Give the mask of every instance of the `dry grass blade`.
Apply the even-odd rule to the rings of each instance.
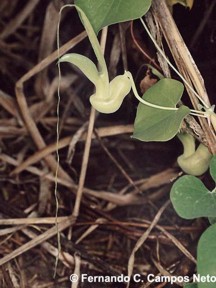
[[[65,53],[78,53],[95,62],[96,58],[90,42],[83,27],[75,8],[62,14],[58,46],[67,43],[54,52],[56,32],[59,27],[59,9],[66,0],[40,1],[0,0],[1,17],[0,26],[0,76],[1,80],[0,101],[0,179],[1,183],[0,204],[0,255],[0,287],[62,287],[97,286],[103,288],[114,288],[127,285],[114,283],[71,283],[69,276],[73,273],[80,275],[116,276],[139,273],[143,278],[150,273],[161,275],[192,275],[195,271],[196,261],[194,257],[198,240],[206,224],[204,220],[185,222],[178,218],[171,205],[166,210],[170,187],[180,174],[176,164],[176,157],[181,151],[177,141],[172,140],[167,143],[143,143],[130,138],[137,107],[136,99],[128,95],[117,112],[110,115],[100,114],[90,107],[89,96],[94,87],[75,65],[61,64],[61,74],[54,63]],[[140,87],[140,94],[155,81],[154,70],[149,69],[142,48],[150,57],[151,63],[160,70],[159,65],[167,78],[171,77],[168,64],[163,57],[156,62],[155,48],[143,39],[143,28],[134,21],[134,27],[128,22],[110,26],[108,36],[105,28],[101,34],[101,45],[109,72],[110,82],[118,74],[123,74],[125,70],[131,70],[136,80],[136,87]],[[179,66],[187,66],[191,55],[180,55],[186,51],[183,42],[177,48],[171,46],[178,38],[169,16],[162,19],[168,11],[162,9],[154,12],[155,6],[162,6],[165,0],[152,0],[153,8],[146,14],[145,19],[154,38],[163,51],[169,47],[163,45],[163,34],[168,39],[175,61],[178,56],[181,60]],[[202,33],[199,37],[199,43],[193,51],[194,57],[202,68],[215,56],[209,55],[214,43],[209,43],[208,33],[203,37]],[[209,145],[206,140],[209,137],[195,119],[188,116],[184,123],[182,130],[191,133],[197,140],[205,145]],[[205,88],[195,66],[192,70],[182,68],[183,75],[196,91]],[[203,15],[211,10],[210,18],[200,22],[206,23],[205,29],[214,36],[213,21],[215,4],[207,5],[208,0],[199,2],[203,9]],[[214,75],[207,66],[203,71],[209,93],[213,95],[215,89],[211,90]],[[179,29],[184,33],[187,22],[178,21]],[[191,11],[180,8],[188,15],[196,14],[196,3]],[[184,39],[191,39],[190,34],[195,35],[196,29],[183,36]],[[167,283],[149,284],[158,288],[165,287]],[[215,67],[215,61],[211,61],[212,72]],[[59,174],[56,170],[58,161],[60,165]],[[57,206],[59,216],[54,218]],[[55,266],[55,259],[60,259],[59,264]],[[130,287],[142,285],[130,283]],[[194,87],[192,82],[196,83],[200,88]],[[170,24],[166,31],[165,22]],[[58,202],[52,195],[53,189]],[[53,280],[54,269],[57,276]]]
[[[158,211],[154,218],[154,219],[151,224],[141,237],[138,240],[130,256],[128,263],[128,276],[131,277],[132,275],[134,264],[135,258],[135,254],[140,248],[144,243],[148,237],[153,228],[155,227],[158,221],[159,221],[162,214],[170,203],[170,201],[167,201]],[[127,288],[129,288],[130,282],[127,283]]]
[[[58,248],[57,248],[51,244],[47,242],[43,242],[42,244],[41,242],[41,247],[45,250],[51,255],[54,257],[60,257],[58,258],[66,267],[70,268],[74,263],[74,259],[73,256],[68,253],[64,251],[61,251],[61,253],[59,253]],[[23,233],[29,237],[31,239],[35,239],[33,238],[37,237],[37,234],[32,231],[29,229],[23,229],[22,232]]]
[[[15,116],[20,121],[19,117],[20,117],[17,109],[17,105],[14,99],[6,93],[4,91],[0,90],[0,105],[13,116]]]
[[[23,87],[24,83],[37,73],[41,71],[54,61],[69,49],[73,47],[79,43],[85,36],[85,32],[77,36],[60,48],[59,52],[57,51],[54,52],[49,56],[43,60],[31,70],[22,77],[16,84],[16,91],[17,101],[24,121],[37,147],[40,149],[44,148],[46,145],[35,123],[35,122],[30,113],[26,99],[24,94]],[[54,157],[51,155],[45,158],[46,161],[52,172],[55,174],[56,172],[57,163]],[[58,174],[63,178],[68,180],[72,182],[72,179],[70,177],[60,166],[58,170]]]
[[[80,141],[80,140],[82,136],[86,130],[87,124],[87,122],[83,124],[77,131],[72,138],[69,144],[68,152],[67,157],[67,162],[70,163],[71,163],[74,155],[75,149],[75,147],[78,141]]]
[[[39,0],[31,0],[18,15],[17,14],[6,27],[0,35],[0,39],[4,39],[8,37],[10,35],[15,32],[29,15],[34,9],[39,2]]]
[[[18,223],[16,227],[7,228],[3,229],[0,230],[0,236],[2,236],[10,234],[15,233],[15,232],[21,230],[25,225],[26,224],[24,223],[26,221],[23,221],[23,223],[24,225],[19,225],[18,226]]]
[[[124,195],[120,195],[105,191],[96,191],[92,189],[84,188],[83,189],[84,193],[97,198],[102,199],[120,206],[131,205],[141,205],[147,202],[146,198],[139,197],[135,195],[130,194]],[[77,193],[78,186],[64,179],[59,178],[57,179],[52,175],[48,174],[46,175],[40,170],[35,167],[30,166],[32,167],[27,168],[27,171],[39,176],[48,179],[53,182],[57,180],[59,184],[63,185],[66,187],[70,188],[73,192],[73,193]],[[0,155],[0,159],[12,165],[17,166],[19,162],[15,160],[7,155],[1,154]]]
[[[57,231],[55,226],[51,228],[47,230],[47,231],[36,237],[20,247],[16,249],[12,252],[9,254],[5,256],[0,259],[0,266],[4,264],[22,254],[36,246],[51,238],[56,235]],[[60,232],[64,230],[70,226],[74,223],[74,217],[70,216],[72,217],[68,217],[68,219],[59,223],[58,226],[58,231]]]
[[[209,100],[204,83],[204,81],[189,51],[178,29],[168,8],[165,0],[157,1],[154,0],[152,3],[152,10],[162,30],[164,36],[167,42],[171,52],[174,58],[179,71],[195,89],[199,95],[210,108]],[[200,117],[199,121],[206,136],[208,144],[209,150],[214,154],[216,154],[216,136],[205,118]],[[198,104],[198,100],[190,89],[186,86],[187,91],[191,101],[195,109],[199,110]]]
[[[179,240],[168,232],[162,227],[158,225],[157,224],[157,228],[165,234],[178,248],[182,253],[186,255],[186,257],[188,257],[192,262],[196,264],[197,262],[196,260],[187,249],[183,246]]]
[[[106,220],[103,218],[99,218],[94,222],[98,223],[99,223],[99,224],[91,225],[80,237],[80,238],[76,240],[76,244],[80,243],[80,242],[90,234],[96,229],[97,229],[99,225],[100,224],[102,223],[106,223]]]
[[[79,211],[82,197],[84,185],[86,174],[87,169],[88,165],[89,156],[91,144],[91,140],[93,132],[94,127],[95,115],[96,112],[94,108],[92,108],[91,111],[88,129],[87,132],[87,137],[86,141],[85,146],[82,163],[82,167],[81,169],[77,192],[76,199],[72,215],[75,217],[76,217],[79,215]]]
[[[54,217],[42,217],[40,218],[23,218],[5,219],[0,219],[0,225],[28,225],[45,224],[51,225],[55,224],[56,218]],[[62,222],[68,219],[67,215],[62,217],[58,217],[57,222],[58,220],[58,223]]]
[[[171,277],[175,275],[173,275],[166,270],[163,266],[152,257],[151,258],[152,260],[155,266],[156,266],[160,273],[158,274],[162,275],[167,276],[171,279],[173,278]],[[174,283],[181,287],[182,287],[185,285],[177,281]],[[164,284],[163,282],[162,284]]]
[[[81,259],[78,255],[75,254],[74,256],[75,260],[75,264],[74,275],[76,275],[78,278],[79,280],[80,276],[80,273]],[[79,285],[79,281],[74,281],[73,283],[72,281],[72,285],[71,288],[76,288],[80,287],[77,285]]]
[[[46,10],[46,13],[41,38],[39,50],[38,60],[40,61],[47,57],[53,50],[53,46],[55,42],[56,38],[56,33],[58,22],[59,13],[58,12],[53,2],[51,2],[48,6]],[[36,89],[38,95],[42,95],[47,99],[48,97],[46,91],[49,87],[49,82],[47,70],[46,68],[42,73],[38,74],[37,78],[35,82],[35,91]]]
[[[28,168],[31,164],[32,165],[52,153],[55,152],[56,148],[56,143],[55,143],[48,145],[31,156],[18,166],[17,168],[12,171],[11,175],[17,174]],[[121,134],[132,133],[133,129],[133,125],[124,125],[126,126],[120,125],[115,125],[117,126],[103,127],[99,128],[96,130],[99,136],[102,137],[107,137]],[[73,136],[69,136],[59,140],[58,147],[59,150],[64,148],[70,145],[71,141],[73,141]],[[86,138],[86,134],[85,132],[79,140],[83,142]],[[92,138],[93,140],[96,136],[92,134]]]
[[[38,200],[39,200],[38,211],[39,215],[43,215],[46,211],[48,204],[52,197],[52,192],[51,185],[50,181],[46,179],[41,177],[40,180],[40,188]],[[46,166],[43,170],[48,172]]]
[[[92,106],[90,115],[88,128],[87,130],[87,134],[84,152],[82,161],[82,165],[79,179],[78,188],[77,192],[76,199],[72,215],[75,217],[79,216],[79,211],[82,197],[85,180],[88,164],[90,151],[92,138],[95,120],[96,115],[96,111]],[[102,31],[101,42],[101,48],[104,53],[108,28],[104,28]]]
[[[14,271],[13,266],[9,263],[3,267],[3,270],[7,276],[7,281],[6,281],[8,286],[6,288],[10,287],[11,288],[20,288],[18,281],[18,279],[16,271]]]

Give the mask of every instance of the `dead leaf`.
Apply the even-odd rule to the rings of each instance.
[[[155,84],[158,80],[154,78],[150,78],[152,77],[148,74],[141,80],[140,85],[140,89],[142,94],[144,94],[149,88]]]
[[[176,4],[180,4],[184,6],[189,8],[190,9],[192,8],[194,1],[195,0],[167,0],[168,7],[169,6],[171,7]]]

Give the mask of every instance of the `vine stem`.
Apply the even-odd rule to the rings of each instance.
[[[149,102],[140,97],[137,91],[134,80],[132,75],[129,71],[125,71],[126,74],[129,79],[130,79],[131,83],[131,87],[133,91],[134,95],[139,101],[140,102],[145,105],[150,107],[163,110],[176,111],[180,108],[172,107],[162,106],[155,104]],[[209,117],[208,112],[201,111],[190,109],[190,114],[198,117],[202,117],[207,118]]]
[[[161,55],[165,60],[168,64],[175,72],[181,79],[184,83],[194,94],[204,106],[205,108],[209,109],[209,107],[196,91],[193,88],[179,72],[173,65],[165,55],[161,48],[159,46],[154,38],[151,34],[147,26],[142,18],[140,18],[140,20],[142,24],[148,35]]]
[[[109,79],[108,72],[106,64],[103,53],[102,53],[100,45],[94,30],[92,27],[90,22],[85,14],[82,9],[77,6],[72,4],[68,4],[63,6],[60,11],[61,15],[63,8],[68,8],[75,7],[80,15],[83,24],[88,36],[93,49],[97,58],[99,66],[99,73],[104,76],[105,83],[109,83]],[[142,24],[157,49],[170,66],[195,95],[208,110],[209,108],[203,100],[189,84],[185,79],[172,64],[169,60],[165,55],[151,34],[145,23],[141,17],[140,20]],[[150,107],[163,110],[173,111],[177,111],[179,109],[175,107],[170,107],[157,105],[146,101],[140,97],[137,91],[133,78],[132,74],[128,71],[126,71],[127,75],[131,82],[131,87],[136,98],[143,104]],[[190,110],[191,115],[203,117],[207,117],[206,113],[203,111],[194,110]],[[59,40],[57,37],[58,46],[59,48]]]
[[[157,105],[146,101],[142,98],[139,95],[136,88],[132,74],[128,71],[126,71],[127,77],[130,79],[131,83],[131,87],[133,91],[135,97],[143,104],[150,107],[163,110],[177,111],[180,108],[173,107],[169,107]],[[190,114],[196,116],[200,117],[204,117],[206,118],[208,117],[206,112],[202,111],[201,111],[190,109]]]
[[[175,107],[171,107],[161,106],[145,101],[143,98],[142,99],[139,95],[136,88],[132,74],[128,71],[125,72],[127,76],[130,80],[131,82],[131,86],[134,94],[137,99],[143,104],[150,107],[159,109],[163,110],[167,110],[176,111],[179,109]]]

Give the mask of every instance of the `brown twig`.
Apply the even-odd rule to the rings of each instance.
[[[206,104],[210,107],[210,102],[206,90],[203,79],[183,39],[180,33],[166,4],[166,0],[154,0],[152,3],[152,12],[155,17],[160,25],[161,29],[169,47],[180,73],[184,76],[188,83],[192,86],[194,86],[196,91]],[[207,140],[209,149],[213,153],[211,154],[216,154],[216,136],[211,128],[208,124],[207,120],[199,116],[199,120]],[[199,102],[198,100],[191,90],[186,86],[187,91],[191,101],[195,109],[199,110],[198,104]]]

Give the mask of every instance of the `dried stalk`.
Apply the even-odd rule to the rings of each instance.
[[[179,71],[188,82],[188,83],[193,85],[196,91],[210,108],[210,102],[206,90],[203,79],[183,39],[178,29],[168,8],[165,0],[153,0],[152,5],[152,12],[160,26],[163,34],[169,47],[177,66]],[[216,154],[216,137],[213,131],[206,120],[200,116],[199,120],[202,128],[206,137],[208,146],[210,151],[214,154]],[[198,104],[199,102],[191,90],[186,87],[188,94],[193,105],[196,110],[199,110]]]

